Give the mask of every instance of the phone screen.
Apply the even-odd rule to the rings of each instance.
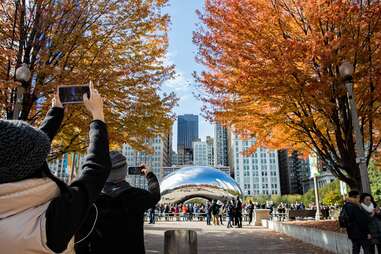
[[[78,86],[65,86],[59,87],[59,94],[62,104],[66,104],[83,103],[83,94],[87,94],[88,97],[90,94],[90,90],[88,85],[80,85]]]
[[[144,168],[140,167],[128,167],[128,174],[131,175],[141,175],[144,174],[140,171]]]

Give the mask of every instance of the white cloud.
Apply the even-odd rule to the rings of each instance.
[[[166,81],[164,82],[162,87],[163,91],[168,93],[170,92],[174,92],[180,99],[179,103],[184,103],[185,100],[188,100],[193,97],[192,92],[191,81],[192,77],[188,78],[184,71],[181,70],[176,67],[176,74],[174,78]],[[178,54],[175,52],[168,52],[163,62],[169,65],[173,64],[173,58]]]

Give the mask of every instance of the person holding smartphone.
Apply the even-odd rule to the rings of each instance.
[[[64,116],[64,109],[58,93],[54,97],[52,106],[40,128],[36,128],[23,121],[0,120],[0,239],[1,253],[13,254],[44,253],[64,253],[74,251],[74,235],[78,230],[103,187],[109,173],[111,165],[109,153],[108,133],[104,118],[103,107],[103,99],[91,83],[90,88],[90,97],[83,95],[83,103],[92,116],[93,120],[90,124],[89,136],[90,140],[86,158],[82,167],[83,175],[68,186],[52,174],[49,169],[46,160],[50,151],[51,143],[58,131]]]
[[[155,206],[161,198],[159,182],[154,173],[150,171],[148,167],[143,164],[140,168],[141,173],[147,180],[148,186],[148,190],[133,187],[126,181],[127,169],[126,157],[118,151],[112,151],[111,155],[112,169],[100,196],[96,202],[96,206],[98,210],[98,214],[92,210],[88,217],[87,221],[83,226],[77,235],[76,239],[85,239],[76,245],[76,254],[93,253],[126,253],[145,254],[144,237],[144,215],[146,210]]]

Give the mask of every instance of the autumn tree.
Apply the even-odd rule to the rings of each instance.
[[[380,143],[380,132],[381,28],[380,24],[381,12],[381,5],[379,1],[317,0],[206,0],[204,13],[199,12],[201,23],[194,35],[194,41],[198,46],[198,59],[207,69],[197,75],[197,80],[205,93],[200,95],[204,101],[208,117],[234,127],[236,131],[243,135],[256,136],[258,146],[266,146],[272,148],[300,149],[305,152],[316,151],[329,167],[333,174],[352,188],[361,189],[359,166],[356,162],[355,141],[347,93],[338,69],[343,60],[347,60],[354,65],[354,89],[363,139],[368,163]]]
[[[21,112],[19,118],[34,123],[41,121],[50,105],[51,98],[59,85],[85,84],[92,80],[96,81],[96,87],[106,99],[106,117],[112,142],[117,145],[126,142],[138,148],[143,149],[144,140],[169,130],[173,120],[172,109],[176,102],[175,95],[160,93],[160,85],[174,75],[174,67],[164,63],[168,44],[167,35],[169,16],[162,13],[162,9],[166,4],[167,0],[133,0],[129,1],[117,0],[66,0],[62,1],[40,0],[5,0],[0,3],[0,113],[3,117],[14,114],[17,87],[20,83],[15,80],[14,70],[23,63],[27,64],[32,73],[30,82],[22,82],[23,95]],[[55,147],[59,152],[80,151],[86,147],[88,122],[84,106],[69,106]]]

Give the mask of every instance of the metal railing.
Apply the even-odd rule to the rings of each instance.
[[[206,221],[207,214],[205,213],[177,213],[155,213],[155,221]],[[249,214],[247,213],[243,213],[242,216],[242,220],[245,221],[249,221]],[[149,221],[150,216],[148,212],[146,212],[144,216],[144,221]],[[227,221],[227,217],[225,213],[222,216],[223,221]]]

